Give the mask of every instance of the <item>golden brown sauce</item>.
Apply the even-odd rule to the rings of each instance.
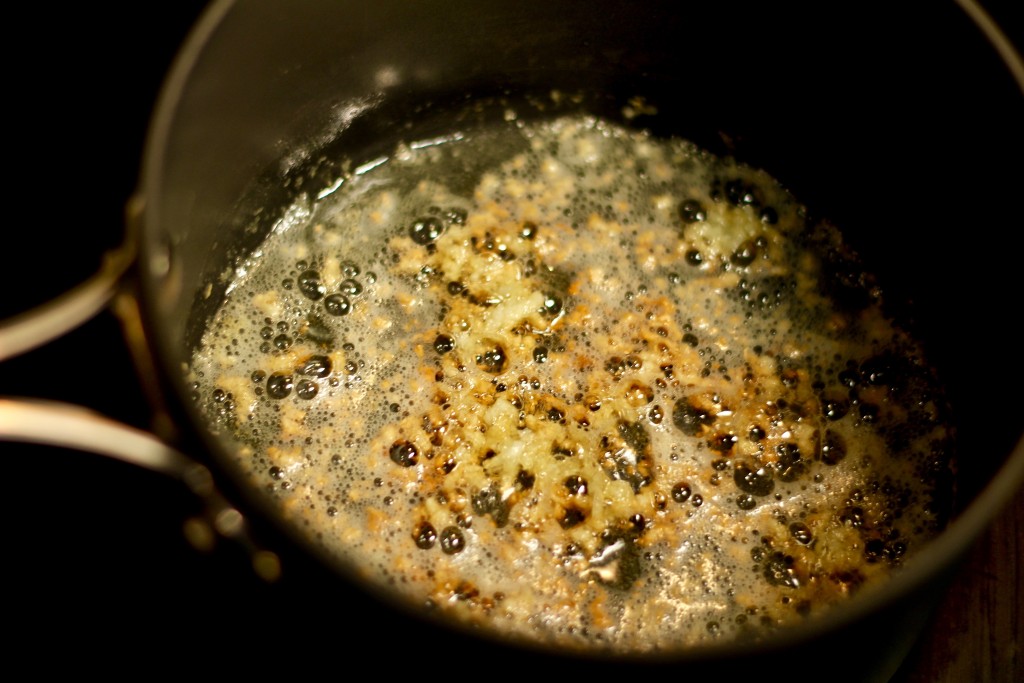
[[[943,422],[945,405],[917,342],[885,314],[881,290],[827,224],[809,224],[800,205],[766,174],[710,155],[681,140],[661,140],[588,117],[507,126],[408,145],[349,174],[327,192],[294,205],[256,255],[241,265],[191,367],[201,401],[219,425],[239,439],[239,460],[253,481],[298,528],[369,579],[459,619],[532,640],[633,651],[751,635],[813,615],[886,575],[940,528],[953,439]]]

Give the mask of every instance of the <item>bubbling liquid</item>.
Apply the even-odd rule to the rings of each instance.
[[[943,526],[954,442],[945,422],[946,404],[918,343],[885,312],[882,290],[829,225],[808,220],[802,207],[770,176],[677,139],[660,139],[595,118],[569,117],[538,123],[517,122],[420,144],[401,145],[387,158],[361,167],[315,198],[296,202],[256,253],[240,265],[191,365],[198,399],[217,428],[237,438],[239,463],[252,481],[297,528],[373,582],[488,632],[563,646],[641,652],[730,638],[748,638],[812,617],[887,576]]]

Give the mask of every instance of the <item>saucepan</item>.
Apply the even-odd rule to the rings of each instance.
[[[137,191],[129,205],[125,245],[111,252],[101,274],[49,309],[13,321],[0,330],[4,358],[17,355],[83,321],[113,300],[153,405],[155,434],[131,430],[64,406],[4,399],[2,438],[68,445],[119,457],[181,479],[203,504],[188,535],[200,547],[219,535],[237,543],[257,576],[303,584],[303,597],[266,625],[268,642],[310,647],[307,656],[366,661],[382,670],[432,671],[485,676],[511,666],[519,672],[774,676],[784,672],[789,679],[887,680],[904,657],[965,553],[1024,480],[1023,369],[1005,325],[1020,310],[1016,260],[1024,251],[1018,197],[1022,171],[1013,161],[1024,157],[1024,65],[979,5],[969,1],[870,9],[858,3],[805,3],[607,2],[289,2],[220,0],[207,7],[174,61],[151,119]],[[884,585],[804,625],[788,627],[759,642],[709,644],[636,657],[581,654],[474,633],[390,598],[386,589],[340,565],[276,510],[237,467],[236,444],[218,433],[193,397],[194,385],[184,368],[229,285],[225,274],[260,245],[298,195],[324,190],[344,171],[342,160],[372,161],[403,141],[432,139],[472,120],[506,116],[511,108],[527,117],[584,111],[662,136],[674,135],[770,172],[813,211],[840,226],[895,300],[906,301],[950,399],[958,446],[955,512],[947,529]]]

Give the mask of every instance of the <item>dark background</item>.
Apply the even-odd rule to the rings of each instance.
[[[340,667],[359,661],[392,667],[381,652],[342,648],[352,631],[367,627],[352,618],[359,608],[345,596],[326,597],[314,584],[265,586],[248,569],[245,556],[228,547],[202,554],[185,543],[181,524],[196,511],[195,501],[174,481],[99,457],[66,450],[0,443],[3,520],[3,623],[16,634],[2,648],[16,657],[40,646],[49,654],[35,660],[38,665],[122,668],[141,655],[154,662],[194,664],[199,653],[216,653],[218,662],[291,663],[300,644],[338,645],[325,654]],[[169,3],[133,3],[115,10],[90,2],[56,8],[39,2],[22,7],[20,20],[8,21],[5,45],[7,213],[0,250],[0,319],[53,297],[96,272],[103,252],[122,240],[124,206],[135,187],[147,124],[164,74],[204,2],[176,0]],[[43,349],[0,364],[0,396],[31,396],[80,403],[133,425],[148,429],[150,416],[113,314],[106,313]],[[987,639],[969,631],[967,618],[956,627],[931,630],[899,678],[904,681],[935,680],[956,665],[957,653]],[[986,536],[974,561],[958,584],[996,594],[1021,582],[1020,567],[992,564],[1014,559]],[[1024,25],[1017,0],[992,0],[985,5],[1020,46]],[[1010,647],[1021,648],[1021,610],[1009,613]],[[383,633],[400,653],[415,643],[415,634]],[[1021,495],[1007,520],[1024,520]],[[953,608],[971,608],[973,598],[964,593]]]

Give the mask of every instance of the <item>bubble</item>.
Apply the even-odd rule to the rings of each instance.
[[[873,386],[890,386],[899,387],[904,383],[911,371],[910,363],[906,360],[889,353],[884,353],[866,360],[861,364],[860,373],[867,383]]]
[[[788,442],[780,444],[776,447],[776,453],[778,457],[776,465],[776,472],[779,479],[785,482],[791,482],[801,477],[806,471],[806,464],[803,460],[798,445]]]
[[[779,552],[774,552],[768,558],[764,566],[763,575],[766,580],[773,585],[784,586],[790,588],[799,588],[800,582],[796,574],[794,558]]]
[[[443,234],[445,227],[441,220],[435,217],[429,216],[415,221],[410,228],[409,232],[410,236],[416,244],[426,245],[432,243]]]
[[[297,277],[297,282],[299,290],[303,295],[312,300],[318,300],[322,298],[327,291],[321,280],[321,276],[317,271],[311,270],[305,270]]]
[[[766,467],[751,467],[746,461],[735,464],[734,473],[734,481],[738,488],[747,493],[758,496],[767,496],[773,491],[775,486],[774,477],[771,469]]]
[[[745,267],[751,265],[757,258],[759,254],[757,246],[753,240],[745,240],[733,253],[730,258],[732,264],[739,267]]]
[[[616,379],[620,379],[625,373],[627,366],[625,361],[622,357],[616,356],[612,356],[605,362],[604,369],[613,375]]]
[[[686,199],[679,206],[678,212],[680,217],[684,224],[690,224],[698,222],[702,222],[706,220],[706,212],[702,204],[698,201],[694,199]]]
[[[733,447],[738,440],[737,436],[730,434],[717,434],[708,443],[711,448],[719,452],[728,453]]]
[[[463,225],[468,217],[468,212],[464,208],[458,207],[447,207],[442,213],[442,218],[450,224],[455,225]]]
[[[879,406],[875,404],[867,402],[861,402],[858,407],[859,416],[862,423],[871,424],[876,422],[879,418],[880,410]]]
[[[339,286],[339,290],[342,294],[350,296],[356,296],[362,293],[363,289],[362,285],[354,279],[349,279],[343,280]]]
[[[687,398],[681,398],[674,403],[672,420],[674,425],[683,433],[690,436],[697,436],[704,427],[713,423],[715,419],[708,412],[691,404]]]
[[[827,398],[822,403],[822,411],[824,416],[831,421],[835,421],[840,419],[848,413],[850,405],[848,400],[841,398]]]
[[[439,354],[445,354],[451,351],[455,348],[455,341],[450,336],[443,334],[439,334],[435,339],[433,344],[435,351]]]
[[[501,503],[501,494],[494,485],[489,487],[479,490],[472,496],[471,502],[473,510],[478,514],[483,515],[490,513],[499,507]]]
[[[810,544],[813,539],[811,531],[807,525],[799,522],[794,522],[789,525],[789,530],[792,537],[799,543],[805,545]]]
[[[417,547],[424,550],[432,549],[438,537],[434,527],[428,522],[424,521],[417,525],[413,533],[414,542]]]
[[[395,463],[403,467],[409,467],[414,466],[417,462],[419,453],[415,445],[408,441],[402,440],[396,442],[390,447],[389,454],[391,460]]]
[[[826,430],[821,446],[820,459],[827,465],[836,465],[846,457],[847,450],[845,441],[841,435],[831,430]]]
[[[308,357],[297,370],[298,374],[320,378],[324,378],[331,374],[332,368],[332,362],[327,356],[319,355]]]
[[[305,379],[300,379],[296,385],[296,393],[298,397],[305,400],[309,400],[315,397],[318,392],[318,388],[315,382]]]
[[[757,505],[757,500],[751,494],[741,494],[737,499],[737,505],[741,510],[748,511],[754,509]]]
[[[280,373],[272,373],[267,380],[267,395],[274,399],[283,399],[290,395],[293,387],[293,379],[291,375]]]
[[[684,482],[681,482],[674,485],[671,491],[671,495],[673,500],[678,503],[683,503],[690,499],[692,492],[692,490],[689,484]]]
[[[846,387],[852,389],[857,387],[861,380],[859,372],[854,368],[848,367],[837,374],[838,379],[841,384]]]
[[[508,359],[507,355],[502,345],[489,339],[487,342],[490,346],[484,353],[476,357],[476,364],[482,370],[491,374],[499,374],[505,370]]]
[[[336,316],[342,316],[347,315],[351,312],[352,308],[351,304],[348,298],[341,294],[335,293],[326,297],[324,301],[324,308],[330,314]]]
[[[440,538],[441,551],[451,556],[465,550],[466,541],[462,531],[457,526],[448,526],[441,531]]]
[[[883,540],[875,538],[868,541],[864,547],[864,555],[868,562],[876,562],[884,556],[885,546]]]
[[[567,506],[562,510],[562,514],[557,520],[562,529],[570,529],[579,525],[586,521],[587,513],[579,508],[574,506]]]
[[[585,495],[588,491],[588,485],[586,479],[578,475],[573,475],[567,478],[566,478],[563,484],[568,491],[570,495]]]
[[[760,204],[757,194],[757,191],[753,184],[745,182],[739,179],[733,179],[725,182],[725,194],[728,201],[735,206],[756,206]]]
[[[626,392],[626,400],[635,407],[639,407],[651,403],[654,397],[654,391],[648,386],[638,382],[632,382]]]
[[[563,303],[559,297],[552,295],[547,295],[544,299],[542,312],[549,316],[557,316],[562,311]]]
[[[839,519],[841,523],[857,528],[863,527],[867,522],[865,512],[860,506],[845,506],[839,513]]]

